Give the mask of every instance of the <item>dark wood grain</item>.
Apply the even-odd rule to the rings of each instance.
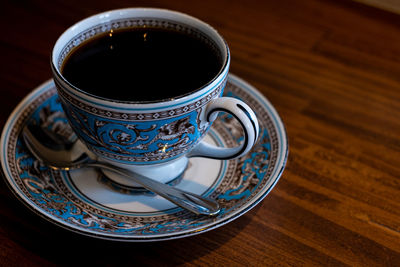
[[[15,198],[4,182],[0,181],[0,266],[114,265],[257,266],[288,265],[343,266],[400,266],[400,16],[349,1],[255,1],[171,1],[75,1],[26,1],[0,1],[0,83],[0,124],[2,128],[10,113],[26,94],[51,76],[49,64],[50,51],[56,39],[66,28],[82,18],[105,10],[131,6],[147,6],[168,8],[191,14],[213,25],[227,40],[232,52],[232,72],[256,86],[278,110],[286,126],[290,147],[290,153],[286,170],[274,190],[257,207],[238,219],[220,228],[194,237],[166,242],[130,244],[90,239],[61,229],[32,213]]]

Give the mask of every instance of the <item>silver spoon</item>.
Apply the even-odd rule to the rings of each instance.
[[[161,183],[144,176],[132,172],[128,170],[91,159],[85,151],[84,146],[78,139],[66,141],[61,138],[41,127],[33,124],[28,124],[23,128],[22,135],[26,145],[35,157],[49,167],[58,170],[67,170],[91,167],[96,168],[106,169],[127,177],[133,181],[154,193],[159,195],[177,205],[198,215],[207,215],[211,216],[216,215],[220,212],[219,204],[214,200]]]

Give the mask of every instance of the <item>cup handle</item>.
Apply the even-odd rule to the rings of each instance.
[[[257,140],[259,131],[259,125],[255,114],[247,104],[237,99],[230,97],[221,97],[211,101],[206,107],[204,115],[207,122],[210,123],[214,121],[220,111],[229,113],[236,118],[241,125],[244,131],[244,140],[239,146],[231,148],[218,147],[207,143],[203,140],[189,153],[188,157],[202,157],[225,160],[237,158],[249,152]]]

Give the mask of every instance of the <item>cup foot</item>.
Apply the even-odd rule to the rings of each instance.
[[[100,174],[98,178],[99,182],[104,184],[111,188],[112,190],[117,191],[121,193],[135,195],[139,194],[140,195],[151,195],[149,196],[156,195],[154,193],[144,188],[139,185],[135,186],[132,186],[124,184],[119,183],[115,181],[110,178],[105,174],[104,174],[103,170],[99,170]],[[181,182],[184,176],[185,170],[181,173],[181,174],[174,178],[170,181],[165,184],[167,184],[171,186],[175,186]]]
[[[154,165],[150,166],[141,166],[117,165],[120,167],[126,168],[130,170],[135,173],[137,173],[159,182],[174,185],[178,183],[182,178],[183,174],[187,167],[189,161],[186,157],[182,157],[167,164]],[[111,184],[113,187],[125,189],[129,191],[134,191],[138,192],[143,191],[147,191],[142,186],[138,184],[128,177],[123,176],[107,170],[100,170],[105,178],[104,181],[108,180],[107,184]]]

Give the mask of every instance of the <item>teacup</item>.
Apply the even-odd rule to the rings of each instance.
[[[204,157],[222,160],[237,158],[249,152],[258,138],[258,124],[255,114],[247,104],[234,98],[221,97],[227,80],[230,62],[229,48],[223,38],[209,25],[193,17],[174,11],[150,8],[128,8],[105,12],[82,20],[65,31],[56,42],[52,53],[51,64],[54,80],[65,112],[70,124],[80,140],[101,160],[136,172],[162,182],[167,182],[179,176],[185,169],[190,157]],[[148,27],[177,31],[181,34],[188,35],[210,45],[220,60],[216,73],[197,88],[189,89],[188,93],[150,101],[133,99],[125,100],[97,95],[95,90],[89,92],[65,77],[62,69],[65,62],[76,49],[100,35],[116,33],[122,29],[141,28]],[[244,140],[238,147],[230,148],[217,147],[206,143],[203,139],[219,112],[227,112],[233,115],[242,125],[244,132]],[[107,173],[120,183],[127,185],[133,185],[129,180]],[[147,88],[136,88],[132,84],[131,91],[150,90]],[[178,73],[177,82],[181,79]],[[158,91],[151,92],[156,96]]]

